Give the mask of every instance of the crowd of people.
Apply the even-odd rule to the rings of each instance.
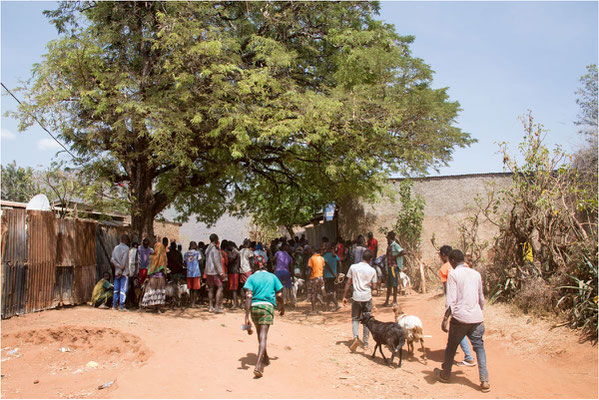
[[[110,261],[113,276],[104,276],[94,289],[93,303],[97,307],[125,310],[137,306],[143,309],[156,309],[159,313],[166,300],[165,295],[167,282],[181,282],[187,285],[191,307],[199,307],[207,300],[208,311],[221,314],[225,306],[234,309],[244,307],[246,291],[242,287],[254,271],[263,266],[265,270],[274,273],[283,285],[282,292],[285,303],[295,307],[294,282],[299,279],[303,282],[314,313],[340,309],[338,297],[343,289],[342,283],[352,264],[361,262],[365,251],[370,250],[373,255],[371,265],[379,278],[387,282],[387,300],[384,304],[390,306],[396,303],[398,278],[403,262],[403,251],[397,242],[393,233],[388,238],[389,250],[375,261],[378,251],[378,242],[370,231],[367,240],[362,234],[352,241],[339,238],[331,243],[327,237],[323,237],[321,243],[309,244],[304,235],[290,239],[283,237],[272,240],[268,245],[246,239],[239,246],[231,240],[220,240],[216,234],[211,234],[207,244],[202,241],[190,241],[187,252],[183,252],[182,245],[165,237],[157,241],[153,246],[147,237],[140,244],[126,234],[122,235],[120,242],[113,250]],[[388,301],[393,292],[393,303]]]
[[[396,306],[405,252],[397,240],[395,233],[391,231],[386,235],[387,249],[385,254],[378,257],[378,242],[369,231],[367,241],[362,234],[352,241],[345,241],[339,237],[333,244],[324,236],[320,244],[310,245],[303,235],[292,239],[280,238],[271,241],[268,246],[245,239],[239,248],[233,241],[222,240],[215,234],[210,235],[208,244],[192,241],[184,255],[180,244],[164,238],[151,246],[147,238],[140,244],[131,241],[128,235],[122,235],[120,242],[114,249],[110,260],[114,279],[106,272],[93,290],[92,303],[97,307],[126,310],[128,297],[145,309],[155,309],[159,312],[165,303],[167,282],[186,282],[192,308],[203,304],[203,288],[208,296],[208,312],[223,313],[225,299],[231,309],[241,308],[245,310],[245,329],[252,334],[250,316],[255,326],[259,345],[255,376],[262,377],[264,366],[270,363],[266,345],[269,328],[273,323],[275,307],[283,316],[286,304],[295,306],[294,282],[300,280],[305,282],[312,313],[329,310],[331,303],[335,311],[340,308],[337,296],[340,288],[343,294],[342,301],[345,306],[351,291],[352,306],[351,311],[353,340],[349,348],[353,351],[360,345],[368,349],[369,330],[364,324],[362,340],[359,339],[359,322],[372,313],[372,293],[382,282],[386,282],[386,298],[383,306]],[[470,342],[477,356],[482,392],[490,391],[483,338],[484,326],[482,314],[484,299],[480,274],[474,270],[461,252],[444,244],[439,252],[442,263],[439,273],[446,298],[446,310],[441,329],[449,334],[442,369],[434,369],[440,382],[448,382],[458,345],[464,350],[465,360],[456,363],[461,366],[476,366],[470,348]]]

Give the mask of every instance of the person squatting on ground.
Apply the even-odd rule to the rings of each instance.
[[[442,330],[449,333],[442,366],[442,370],[435,368],[435,373],[439,381],[446,383],[449,381],[456,351],[459,344],[466,335],[470,339],[477,357],[481,392],[486,392],[490,391],[488,372],[486,366],[486,355],[483,337],[485,329],[483,316],[484,298],[480,273],[464,265],[464,254],[459,250],[452,250],[449,256],[449,260],[454,270],[449,273],[447,285],[446,310],[442,324]],[[449,329],[447,326],[449,321]]]
[[[449,260],[449,255],[452,250],[452,247],[448,245],[442,245],[439,251],[439,255],[443,264],[439,271],[440,276],[443,287],[444,294],[446,294],[447,282],[447,278],[449,274],[453,269]],[[460,346],[465,356],[464,360],[457,363],[458,366],[476,366],[476,362],[474,361],[468,340],[467,336],[464,336],[464,339],[460,342]]]
[[[397,294],[400,281],[399,276],[403,266],[403,258],[405,252],[396,240],[395,232],[391,231],[387,234],[387,240],[388,244],[386,256],[387,269],[386,273],[387,281],[386,280],[387,288],[386,299],[383,305],[385,307],[395,305],[397,304]],[[392,291],[393,293],[393,303],[389,305],[389,299]]]
[[[200,289],[200,261],[203,257],[200,251],[198,251],[196,242],[191,241],[189,246],[189,250],[185,253],[184,258],[186,264],[187,286],[190,292],[191,307],[195,309],[197,295]]]
[[[110,308],[109,305],[112,304],[113,294],[113,286],[110,282],[110,272],[104,272],[103,277],[95,286],[92,293],[91,300],[93,306],[101,308]]]
[[[263,373],[264,365],[270,365],[270,360],[267,350],[267,337],[270,325],[274,324],[274,309],[277,305],[281,316],[284,315],[284,304],[282,296],[282,285],[279,279],[273,274],[266,270],[266,263],[265,262],[257,266],[257,270],[251,275],[245,283],[244,288],[246,291],[245,325],[250,327],[250,316],[255,325],[259,344],[258,355],[254,373],[255,377],[262,377]]]
[[[343,298],[343,306],[348,303],[347,297],[350,286],[353,285],[352,304],[351,314],[352,316],[352,327],[353,341],[350,348],[353,352],[359,346],[359,327],[361,319],[371,314],[372,306],[372,289],[376,289],[377,283],[377,277],[375,269],[369,265],[372,259],[373,255],[372,251],[366,250],[362,255],[362,261],[350,266],[347,276]],[[363,348],[368,349],[369,333],[368,328],[364,324],[363,331]]]
[[[222,256],[218,245],[219,237],[214,233],[210,235],[210,241],[211,241],[206,250],[206,265],[205,272],[209,298],[209,312],[223,313],[221,306],[223,297],[223,290],[224,272],[222,264]]]
[[[162,304],[165,304],[166,296],[166,272],[167,264],[166,245],[168,245],[168,238],[163,238],[162,242],[157,242],[154,247],[154,252],[150,260],[150,264],[148,270],[148,280],[144,292],[141,305],[144,308],[155,307],[156,311],[160,313]]]
[[[308,296],[310,300],[312,309],[312,313],[316,313],[316,302],[320,303],[324,311],[325,305],[322,295],[322,289],[324,285],[323,273],[325,262],[323,257],[319,253],[319,251],[315,251],[310,258],[308,262],[308,267],[310,271],[310,279],[308,285]]]
[[[329,243],[324,253],[323,258],[325,262],[323,275],[326,295],[326,304],[325,306],[327,310],[331,301],[335,307],[334,311],[338,311],[340,307],[338,303],[336,298],[335,287],[335,282],[337,275],[337,267],[340,262],[339,257],[333,253],[333,244]]]
[[[113,250],[110,261],[114,269],[114,290],[112,307],[115,309],[125,310],[126,295],[128,288],[128,273],[127,269],[128,263],[128,258],[130,239],[126,233],[121,236],[121,242]]]

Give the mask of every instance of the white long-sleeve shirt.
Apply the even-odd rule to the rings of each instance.
[[[479,323],[484,321],[482,310],[484,306],[484,298],[482,286],[482,279],[480,273],[462,263],[449,273],[447,283],[447,287],[446,308],[451,307],[452,317],[463,323]]]

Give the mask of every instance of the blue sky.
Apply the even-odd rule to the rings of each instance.
[[[458,119],[458,126],[480,141],[468,148],[457,150],[450,165],[439,170],[441,175],[503,171],[502,158],[497,152],[499,142],[506,141],[514,154],[523,135],[522,126],[518,118],[531,110],[536,120],[549,130],[546,142],[550,145],[559,144],[571,152],[583,142],[574,124],[578,111],[575,94],[586,65],[597,62],[598,52],[597,2],[402,2],[388,1],[381,4],[380,19],[392,24],[400,34],[416,36],[411,54],[424,60],[435,72],[434,87],[449,87],[450,99],[459,101],[463,110]],[[56,37],[55,29],[41,13],[45,9],[54,9],[56,2],[19,2],[1,1],[1,80],[10,89],[18,86],[19,79],[28,79],[33,63],[41,61],[48,41]],[[59,147],[37,126],[23,133],[17,132],[17,121],[2,116],[1,156],[3,165],[15,159],[20,166],[48,166]],[[2,111],[14,109],[17,103],[2,90]]]

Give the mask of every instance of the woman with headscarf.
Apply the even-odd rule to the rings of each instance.
[[[158,312],[161,312],[161,305],[165,304],[166,271],[167,262],[166,247],[160,241],[155,244],[154,254],[151,255],[150,261],[150,265],[148,269],[148,278],[149,278],[142,301],[142,306],[143,308],[155,306]]]

